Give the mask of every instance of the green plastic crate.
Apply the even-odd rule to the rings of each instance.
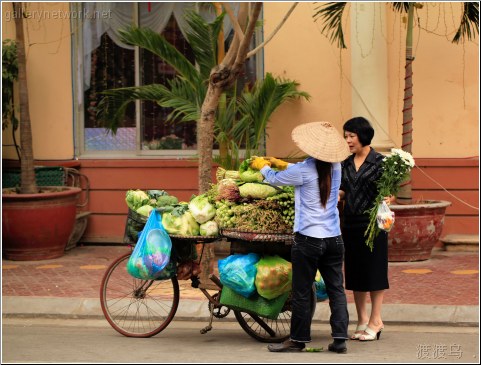
[[[36,166],[35,169],[36,181],[38,186],[64,186],[66,182],[65,179],[65,171],[63,167],[59,166]],[[2,188],[10,188],[20,186],[21,174],[20,169],[7,169],[2,170]]]
[[[241,295],[236,293],[235,291],[224,285],[221,292],[220,303],[232,309],[245,312],[256,314],[260,316],[275,320],[281,311],[290,293],[285,293],[274,299],[268,300],[260,296],[256,292],[251,298],[246,298]]]

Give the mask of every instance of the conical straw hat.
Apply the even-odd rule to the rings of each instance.
[[[302,124],[296,127],[292,132],[292,139],[299,148],[308,155],[322,161],[329,162],[340,162],[344,160],[351,154],[347,143],[339,133],[329,122],[323,121],[315,122]]]

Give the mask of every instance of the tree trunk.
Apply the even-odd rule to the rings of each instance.
[[[251,3],[252,10],[250,14],[248,23],[241,41],[237,42],[238,37],[235,34],[233,43],[222,63],[214,68],[211,72],[209,80],[209,86],[201,110],[201,118],[198,124],[197,136],[198,140],[199,164],[199,193],[201,194],[209,190],[212,181],[211,177],[212,163],[212,149],[214,137],[214,128],[215,116],[219,103],[220,97],[223,91],[232,85],[237,78],[247,58],[247,51],[254,33],[255,25],[262,9],[262,3]],[[239,11],[238,20],[240,27],[243,32],[243,24],[246,18],[248,8],[244,5]]]
[[[211,182],[212,156],[214,133],[215,114],[219,103],[220,96],[223,91],[221,87],[210,81],[208,89],[201,110],[201,118],[198,125],[198,133],[199,169],[199,193],[201,194],[209,190]]]
[[[412,65],[414,58],[412,54],[412,48],[413,18],[414,7],[413,3],[410,3],[408,13],[408,19],[406,41],[406,54],[405,77],[404,99],[403,112],[403,118],[402,149],[407,152],[412,153],[413,112],[412,114],[413,105],[412,100],[413,96],[412,87],[413,89],[412,76],[413,74],[412,69]],[[402,185],[396,199],[399,204],[412,204],[412,188],[411,173]]]
[[[26,60],[24,34],[23,26],[24,20],[23,7],[23,3],[13,3],[15,15],[16,38],[18,65],[19,99],[20,107],[20,132],[21,154],[21,181],[20,194],[34,194],[38,192],[35,177],[35,173],[33,153],[33,144],[29,109],[28,90],[26,72]]]

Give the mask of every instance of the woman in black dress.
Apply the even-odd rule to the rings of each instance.
[[[381,309],[383,301],[384,291],[389,288],[388,275],[387,232],[381,231],[375,240],[373,251],[367,246],[364,234],[369,223],[369,214],[365,212],[371,208],[378,192],[375,184],[382,174],[381,163],[384,157],[369,146],[374,135],[374,130],[368,121],[362,117],[357,117],[349,120],[343,125],[344,135],[352,154],[342,164],[342,177],[340,191],[340,199],[345,200],[342,233],[345,244],[345,288],[353,291],[358,319],[355,333],[350,338],[354,340],[367,341],[378,339],[384,326],[381,316]],[[368,293],[371,301],[371,312],[368,316],[367,304],[368,300]],[[390,198],[386,198],[386,202],[390,203]]]

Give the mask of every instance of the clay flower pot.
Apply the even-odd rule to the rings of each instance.
[[[2,243],[4,257],[9,260],[43,260],[56,258],[62,256],[74,227],[76,216],[76,206],[81,189],[76,187],[67,187],[41,187],[42,192],[37,194],[21,194],[9,193],[8,189],[3,189],[2,200]]]
[[[398,205],[390,205],[390,209],[395,212],[395,220],[394,225],[388,236],[388,260],[405,262],[426,260],[430,258],[432,249],[439,239],[441,235],[444,223],[445,209],[452,204],[447,201],[433,201],[429,200],[418,204]]]

